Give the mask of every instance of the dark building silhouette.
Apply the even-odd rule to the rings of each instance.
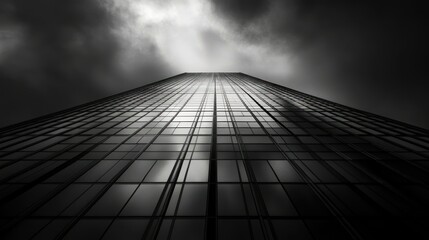
[[[0,239],[220,239],[393,239],[421,239],[429,236],[429,190],[428,131],[311,96],[240,73],[186,73],[101,100],[2,129],[0,133]]]

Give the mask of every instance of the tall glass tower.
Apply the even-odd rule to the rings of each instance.
[[[9,127],[0,130],[0,239],[160,239],[204,239],[211,240],[244,239],[387,239],[391,238],[420,239],[429,237],[429,131],[340,105],[240,73],[186,73],[104,99]]]

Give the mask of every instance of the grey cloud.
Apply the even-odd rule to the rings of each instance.
[[[425,89],[429,88],[424,66],[427,53],[428,30],[424,25],[424,7],[417,2],[373,1],[369,2],[361,1],[272,0],[262,17],[251,19],[245,16],[247,11],[234,7],[224,11],[229,14],[228,20],[239,25],[244,21],[252,30],[236,31],[240,40],[248,44],[265,46],[290,57],[292,72],[288,75],[273,75],[266,71],[248,72],[287,86],[341,103],[425,127],[429,128],[429,113],[421,108],[429,109],[429,99]],[[229,7],[214,0],[215,9]],[[240,1],[230,0],[238,4]],[[226,14],[217,14],[221,17]]]
[[[0,43],[8,43],[9,48],[0,49],[0,93],[3,99],[9,100],[0,102],[0,107],[3,113],[0,125],[4,125],[89,101],[147,83],[168,76],[169,70],[160,57],[150,41],[140,43],[147,51],[137,54],[131,57],[125,56],[123,43],[120,35],[115,31],[122,21],[117,12],[102,1],[92,0],[35,0],[31,1],[21,0],[4,0],[0,5],[1,18],[0,31],[4,33]],[[127,57],[132,59],[133,65],[129,66],[120,65]]]

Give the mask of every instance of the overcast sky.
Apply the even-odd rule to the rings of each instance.
[[[242,72],[298,90],[343,104],[424,127],[429,129],[429,85],[426,72],[427,66],[427,27],[424,20],[425,10],[415,1],[386,1],[246,0],[162,0],[0,0],[0,107],[1,111],[0,126],[8,125],[133,88],[183,72],[208,71],[233,71]]]

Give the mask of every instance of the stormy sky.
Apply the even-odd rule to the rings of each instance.
[[[242,72],[298,90],[346,105],[403,121],[429,129],[429,83],[426,72],[428,29],[425,24],[425,9],[416,1],[380,1],[250,0],[32,0],[0,0],[0,107],[1,111],[0,126],[4,126],[100,98],[183,72],[208,71],[231,71]]]

